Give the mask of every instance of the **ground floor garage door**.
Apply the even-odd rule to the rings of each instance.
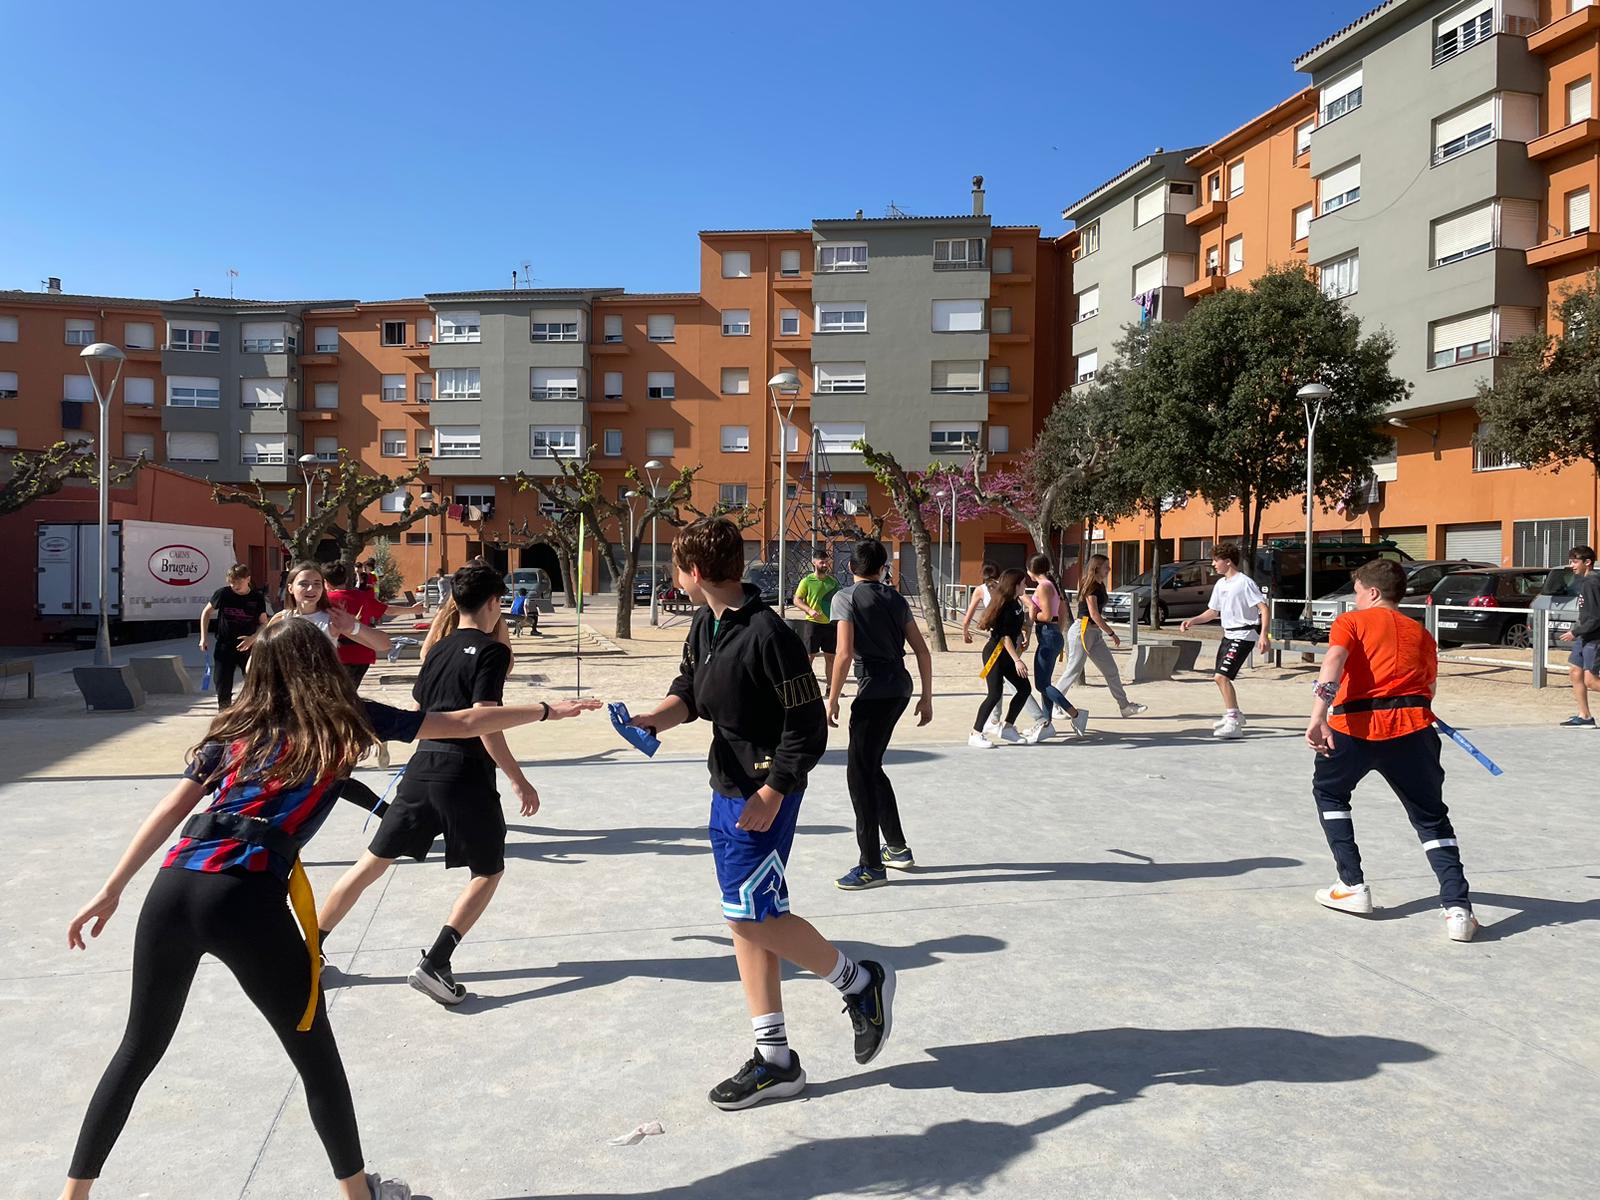
[[[1503,528],[1500,523],[1489,524],[1449,526],[1445,528],[1444,557],[1448,559],[1466,559],[1500,564],[1502,560],[1502,546]]]
[[[1416,560],[1427,560],[1433,557],[1426,527],[1410,527],[1382,531],[1380,539],[1394,542],[1398,548]]]

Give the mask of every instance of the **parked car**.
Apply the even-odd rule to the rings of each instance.
[[[778,584],[779,572],[777,564],[755,562],[747,565],[743,577],[744,582],[755,586],[759,590],[761,599],[767,604],[775,606],[779,603],[779,588]]]
[[[634,584],[634,604],[639,605],[648,605],[651,600],[652,589],[650,571],[646,568],[636,572]],[[671,585],[670,575],[663,570],[655,576],[654,589],[656,595],[661,598]]]
[[[1430,593],[1428,602],[1440,610],[1437,615],[1438,642],[1443,646],[1476,643],[1527,648],[1532,642],[1530,609],[1540,593],[1549,572],[1549,568],[1461,571],[1446,575]]]
[[[1392,541],[1368,543],[1342,542],[1313,542],[1311,596],[1315,598],[1344,587],[1353,571],[1364,563],[1380,557],[1403,563],[1414,561]],[[1276,542],[1257,549],[1253,577],[1270,601],[1302,601],[1305,597],[1305,548],[1302,540]],[[1309,621],[1301,622],[1305,604],[1280,604],[1273,606],[1274,637],[1307,636],[1315,632]]]
[[[1571,567],[1558,567],[1550,569],[1538,596],[1534,598],[1531,607],[1546,610],[1548,614],[1548,639],[1551,646],[1557,645],[1562,634],[1570,631],[1575,627],[1578,610],[1578,582]]]
[[[1492,570],[1498,567],[1496,563],[1461,560],[1423,560],[1402,563],[1407,575],[1407,587],[1401,602],[1401,611],[1419,621],[1423,621],[1428,597],[1432,590],[1445,575],[1462,571]],[[1344,585],[1314,600],[1312,607],[1312,622],[1319,634],[1325,635],[1340,612],[1353,606],[1354,592],[1353,581],[1347,581]]]
[[[1209,559],[1190,559],[1162,565],[1158,613],[1163,622],[1170,617],[1182,618],[1198,614],[1206,608],[1216,577]],[[1131,607],[1136,603],[1138,620],[1142,622],[1148,618],[1150,599],[1150,572],[1146,571],[1109,593],[1107,600],[1107,619],[1124,624],[1128,620]]]
[[[525,567],[511,570],[505,576],[505,589],[501,601],[501,611],[509,611],[512,601],[519,589],[527,588],[529,602],[541,602],[549,599],[552,594],[552,582],[547,572],[541,568],[529,568]]]

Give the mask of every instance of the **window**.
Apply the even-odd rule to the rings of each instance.
[[[1245,178],[1245,164],[1242,159],[1229,165],[1228,170],[1228,195],[1231,200],[1243,193]]]
[[[1014,255],[1012,247],[997,247],[993,249],[991,269],[994,274],[1011,274],[1014,270]]]
[[[476,400],[481,398],[480,368],[441,368],[436,373],[437,393],[439,400]]]
[[[1434,324],[1430,332],[1431,368],[1437,369],[1477,359],[1490,357],[1493,351],[1493,310],[1486,309],[1478,313]]]
[[[647,316],[647,337],[649,341],[654,342],[666,343],[675,341],[675,317],[670,314],[656,314]]]
[[[381,392],[382,400],[388,402],[404,402],[406,398],[406,376],[402,374],[384,374],[381,380]]]
[[[314,408],[321,410],[335,410],[339,407],[338,390],[337,384],[333,382],[319,382],[314,384]]]
[[[1359,282],[1359,254],[1352,253],[1324,264],[1319,269],[1319,282],[1325,296],[1337,299],[1350,295],[1357,291]]]
[[[134,459],[143,456],[149,461],[153,461],[155,456],[155,435],[151,433],[123,433],[123,454],[125,458]]]
[[[675,399],[675,372],[648,372],[647,377],[647,398],[652,399],[659,399],[670,400]]]
[[[393,429],[382,429],[380,433],[380,454],[384,457],[405,457],[407,450],[407,438],[405,430]]]
[[[1324,125],[1359,108],[1362,102],[1362,69],[1359,67],[1323,87],[1320,100],[1321,111],[1319,125]]]
[[[783,427],[783,441],[787,448],[787,453],[796,454],[799,450],[799,429],[792,423],[785,423]],[[794,499],[796,485],[791,483],[789,487],[789,497]]]
[[[475,507],[480,509],[486,517],[492,514],[495,504],[496,495],[492,485],[479,485],[466,489],[457,489],[453,498],[454,502],[467,507]]]
[[[1309,204],[1296,209],[1293,215],[1293,240],[1298,242],[1307,239],[1309,235],[1314,206]]]
[[[434,339],[434,324],[432,319],[420,317],[415,321],[416,331],[416,340],[419,346],[428,346]]]
[[[479,426],[446,426],[442,425],[435,428],[437,443],[437,456],[441,458],[481,458],[481,432]],[[443,320],[441,316],[441,333],[443,328]]]
[[[151,350],[155,348],[155,332],[154,325],[149,323],[126,322],[124,328],[124,346],[129,349]]]
[[[745,508],[748,504],[748,485],[741,483],[725,483],[719,485],[719,495],[718,502],[719,506],[725,509]]]
[[[1166,192],[1164,183],[1160,183],[1138,195],[1135,201],[1135,227],[1141,226],[1161,216],[1166,210],[1165,200]]]
[[[208,408],[215,409],[220,407],[220,380],[213,378],[168,376],[167,405],[173,407]],[[208,461],[217,461],[214,457]]]
[[[1513,524],[1514,562],[1523,567],[1565,567],[1570,557],[1571,550],[1580,545],[1589,544],[1589,524],[1587,518],[1545,520],[1517,520]]]
[[[606,401],[619,401],[623,399],[624,392],[623,387],[623,373],[618,371],[609,371],[604,373],[603,382],[603,396]]]
[[[995,307],[990,310],[990,331],[997,334],[1008,334],[1012,332],[1012,320],[1013,310],[1009,307]]]
[[[416,403],[431,403],[434,398],[434,380],[432,376],[424,374],[416,377]]]
[[[402,346],[406,344],[406,322],[402,320],[396,321],[386,321],[382,321],[382,346]]]
[[[818,246],[817,255],[817,271],[824,273],[859,272],[868,270],[868,248],[866,243],[823,243]]]
[[[573,458],[579,455],[579,428],[564,427],[531,427],[530,432],[530,458]]]
[[[801,275],[801,251],[797,249],[785,249],[780,251],[780,275],[786,277],[795,277]]]
[[[1244,271],[1244,240],[1241,234],[1230,239],[1226,242],[1227,256],[1227,270],[1230,275]]]
[[[259,409],[282,410],[285,406],[285,380],[258,378],[241,380],[240,405],[247,409]]]
[[[1210,173],[1207,179],[1207,200],[1212,201],[1222,199],[1221,171]]]
[[[749,379],[749,367],[723,367],[721,371],[720,390],[723,395],[745,395],[749,393],[750,384]]]
[[[737,426],[721,426],[720,445],[723,453],[748,453],[750,449],[749,426]]]
[[[1221,273],[1220,262],[1220,248],[1214,245],[1207,248],[1205,252],[1205,273],[1207,277],[1215,276]]]
[[[380,497],[380,511],[384,513],[402,513],[406,511],[408,494],[407,489],[402,487],[386,493]]]
[[[671,457],[676,450],[674,430],[670,429],[647,429],[647,438],[646,453],[652,457]]]
[[[1297,158],[1310,152],[1312,135],[1316,127],[1315,119],[1304,122],[1295,129],[1295,154]]]
[[[0,316],[0,342],[18,342],[19,328],[18,318],[14,316]]]
[[[981,361],[969,360],[935,361],[932,365],[932,379],[931,390],[936,393],[975,393],[983,390],[983,365]]]
[[[425,430],[418,430],[415,435],[416,457],[431,457],[433,453],[433,435],[431,431]]]
[[[16,429],[0,429],[0,448],[16,449],[18,445],[18,435]]]
[[[1437,65],[1490,37],[1494,31],[1495,0],[1474,0],[1468,4],[1434,22],[1433,63]]]
[[[1327,214],[1360,200],[1360,162],[1358,158],[1319,178],[1320,214]]]
[[[816,394],[866,393],[866,364],[862,362],[817,362],[813,366]]]
[[[865,440],[865,424],[860,422],[829,422],[815,424],[813,428],[813,438],[819,450],[826,452],[852,452],[856,442]]]
[[[285,438],[281,435],[243,434],[241,438],[241,462],[246,465],[286,465],[289,456]]]
[[[1100,286],[1095,285],[1078,294],[1078,320],[1083,321],[1097,315],[1100,309]]]
[[[220,327],[217,323],[185,320],[181,322],[169,322],[167,348],[174,351],[220,352]]]
[[[1590,190],[1586,187],[1575,191],[1567,193],[1564,200],[1564,205],[1566,216],[1566,234],[1570,236],[1588,232],[1591,227],[1591,201]]]
[[[218,462],[220,453],[219,434],[212,432],[168,432],[167,437],[167,450],[166,457],[168,462]]]
[[[65,343],[71,345],[88,345],[94,343],[95,327],[95,321],[86,319],[67,319],[65,323]]]
[[[1009,427],[1005,426],[991,425],[989,429],[989,449],[991,453],[1005,453],[1009,451]]]
[[[479,312],[460,310],[459,311],[439,313],[437,319],[437,341],[441,343],[481,343],[481,329]]]
[[[1098,251],[1100,247],[1100,222],[1096,220],[1087,225],[1080,228],[1078,258],[1086,257]]]
[[[296,348],[294,339],[289,335],[288,328],[283,322],[245,322],[241,328],[241,349],[247,353],[276,353],[293,352]]]
[[[1485,423],[1479,423],[1473,435],[1474,461],[1473,470],[1479,472],[1517,468],[1521,466],[1507,451],[1491,449],[1488,443],[1492,427]]]
[[[816,329],[818,333],[832,333],[865,332],[867,328],[867,311],[864,302],[842,302],[830,304],[818,304],[816,311]]]
[[[17,372],[5,371],[0,373],[0,399],[16,399],[19,394],[19,384]],[[125,401],[127,394],[125,390]]]
[[[932,328],[934,332],[950,333],[955,332],[982,332],[984,328],[986,302],[981,299],[936,300],[932,301]]]
[[[530,340],[536,342],[579,341],[579,321],[577,312],[534,310],[530,318]]]
[[[605,343],[619,343],[624,340],[623,327],[623,322],[620,314],[608,314],[603,317],[603,339]]]
[[[155,403],[155,380],[147,377],[129,377],[123,381],[123,399],[125,405],[133,407],[153,407]],[[4,388],[4,381],[0,378],[0,389]]]
[[[92,384],[89,375],[66,375],[63,380],[63,400],[81,403],[96,403]]]
[[[749,336],[751,331],[750,310],[746,309],[736,309],[732,310],[723,310],[721,317],[722,321],[722,336]]]
[[[1433,161],[1435,165],[1489,142],[1494,136],[1496,99],[1492,94],[1434,122],[1434,142]]]
[[[751,274],[751,254],[747,251],[728,251],[721,254],[721,274],[723,278],[748,278]]]
[[[580,398],[580,368],[575,366],[565,367],[532,367],[530,374],[530,398],[537,400],[575,400]]]
[[[1433,266],[1442,266],[1491,249],[1494,243],[1495,217],[1495,205],[1492,201],[1465,212],[1433,222]]]
[[[312,451],[319,462],[334,463],[338,461],[338,437],[326,436],[319,436],[314,439]]]
[[[955,453],[972,451],[979,447],[981,435],[981,424],[974,422],[931,422],[930,427],[930,450],[935,453],[948,452]]]
[[[1009,393],[1011,385],[1011,368],[1006,365],[991,365],[989,368],[988,391],[992,393]]]
[[[1164,286],[1184,286],[1194,281],[1197,264],[1196,256],[1185,254],[1169,254],[1157,256],[1135,267],[1132,296],[1136,297]]]
[[[937,239],[934,243],[934,266],[935,270],[956,269],[982,269],[985,264],[986,239],[982,238],[960,238],[956,239]]]
[[[619,429],[604,429],[602,440],[602,454],[608,457],[620,457],[623,452],[623,431]]]
[[[1590,119],[1592,115],[1592,80],[1590,76],[1586,76],[1570,84],[1566,87],[1566,124],[1571,125]]]
[[[1078,356],[1075,383],[1081,384],[1093,381],[1097,375],[1098,365],[1098,356],[1097,349],[1089,349]]]
[[[322,354],[333,354],[338,352],[339,333],[337,327],[316,327],[313,334],[313,348],[315,353]]]
[[[801,317],[798,310],[786,309],[780,312],[779,332],[781,336],[797,336],[801,333],[800,325]]]
[[[868,493],[865,485],[836,484],[821,491],[821,502],[824,511],[831,515],[840,514],[855,515],[866,509],[868,502]]]

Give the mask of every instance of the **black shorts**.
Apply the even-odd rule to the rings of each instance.
[[[503,872],[505,861],[506,826],[497,788],[493,764],[459,754],[419,750],[408,764],[397,791],[368,850],[380,859],[425,858],[441,833],[445,839],[445,867],[467,866],[472,877],[491,876]]]
[[[808,635],[806,642],[808,651],[812,654],[820,653],[831,654],[835,653],[837,644],[836,625],[832,622],[824,623],[808,621]]]
[[[1233,638],[1225,636],[1220,644],[1216,659],[1215,674],[1231,680],[1236,679],[1239,672],[1248,661],[1256,645],[1255,638],[1243,639]]]

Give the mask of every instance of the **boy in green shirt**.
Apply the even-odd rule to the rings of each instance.
[[[804,640],[808,654],[813,658],[819,653],[823,654],[826,680],[832,678],[836,645],[836,631],[831,614],[832,599],[839,590],[840,585],[832,573],[830,557],[825,548],[818,548],[813,556],[814,570],[800,581],[793,601],[805,615],[808,622],[807,635]]]

